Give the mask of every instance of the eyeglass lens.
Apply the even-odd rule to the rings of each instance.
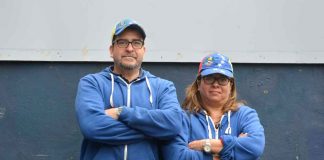
[[[206,84],[213,84],[217,81],[218,84],[224,86],[228,84],[230,80],[228,80],[230,79],[224,76],[216,76],[212,75],[210,76],[206,76],[202,77],[203,79]]]
[[[142,40],[137,40],[129,41],[125,39],[119,39],[114,42],[116,43],[118,47],[123,48],[127,48],[129,44],[132,44],[132,47],[136,49],[139,49],[143,47],[144,43]]]

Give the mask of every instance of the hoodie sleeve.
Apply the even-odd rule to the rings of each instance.
[[[180,131],[179,135],[174,138],[171,140],[164,142],[161,149],[162,149],[163,158],[169,160],[195,160],[212,159],[212,155],[208,155],[201,151],[193,150],[188,147],[189,141],[190,131],[190,126],[189,117],[188,117],[185,112],[183,115],[184,119],[182,123],[181,131]]]
[[[75,105],[76,109],[76,113],[79,124],[81,131],[85,138],[94,141],[109,144],[115,145],[124,144],[134,143],[143,140],[145,137],[143,133],[135,129],[129,127],[123,123],[112,118],[106,115],[104,111],[105,108],[103,100],[96,81],[91,76],[86,76],[80,80],[77,93]]]
[[[180,132],[181,118],[182,120],[181,109],[177,97],[176,90],[173,83],[169,81],[160,81],[156,84],[163,88],[158,89],[157,98],[157,105],[158,105],[157,109],[153,109],[149,110],[144,107],[138,106],[124,107],[118,119],[131,127],[141,131],[146,135],[159,139],[169,139],[174,137]]]
[[[254,159],[258,159],[262,154],[264,149],[265,143],[264,129],[263,128],[261,124],[257,114],[255,110],[247,107],[244,107],[244,108],[240,114],[240,118],[238,120],[239,125],[241,125],[242,131],[241,133],[246,133],[249,135],[246,137],[238,137],[240,138],[230,135],[225,135],[221,136],[222,140],[223,138],[224,146],[220,154],[222,160],[228,160],[232,159],[241,160],[249,159],[253,160]]]

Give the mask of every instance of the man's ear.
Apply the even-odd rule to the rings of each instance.
[[[144,50],[143,54],[145,55],[146,51],[146,47],[144,45],[143,47],[143,52]]]
[[[112,45],[110,45],[109,50],[111,59],[112,57],[113,59],[113,52],[114,46]]]

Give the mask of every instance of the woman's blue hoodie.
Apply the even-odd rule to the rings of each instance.
[[[80,159],[85,160],[117,159],[138,160],[151,160],[158,159],[158,140],[167,140],[175,137],[180,131],[182,115],[180,106],[177,99],[176,90],[173,83],[155,76],[142,69],[140,76],[132,82],[128,83],[121,77],[112,72],[112,67],[105,69],[99,73],[87,75],[80,80],[76,98],[76,111],[77,117],[81,131],[84,137],[82,145]],[[119,107],[124,106],[118,120],[113,119],[105,114],[105,110],[114,107]]]
[[[203,111],[194,114],[184,113],[181,132],[178,136],[164,145],[162,149],[163,151],[164,159],[171,160],[213,160],[212,154],[194,150],[188,148],[188,143],[195,140],[208,139],[209,135],[209,125],[210,127],[210,132],[213,139],[222,138],[224,146],[219,155],[221,160],[251,160],[258,159],[263,152],[265,144],[264,130],[260,122],[256,111],[246,106],[242,106],[235,112],[227,112],[223,117],[217,134],[217,129],[213,127],[211,118]],[[237,138],[242,133],[247,133],[249,136]]]

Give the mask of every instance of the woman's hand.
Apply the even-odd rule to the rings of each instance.
[[[248,133],[242,133],[239,135],[239,139],[241,137],[247,137],[248,135]]]

